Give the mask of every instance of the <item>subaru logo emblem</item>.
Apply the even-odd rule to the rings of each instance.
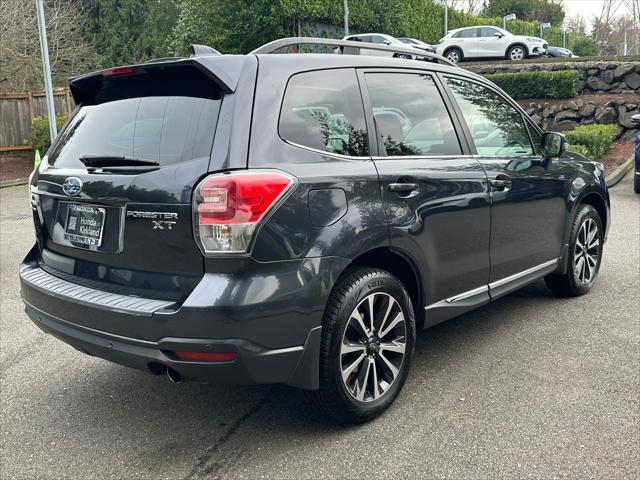
[[[80,193],[82,189],[83,185],[82,181],[76,177],[69,177],[63,182],[62,188],[65,194],[70,196],[74,196]]]

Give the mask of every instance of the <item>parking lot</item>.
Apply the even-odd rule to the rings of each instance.
[[[174,385],[164,377],[156,377],[83,355],[37,329],[24,314],[18,287],[17,264],[33,243],[26,186],[0,189],[1,282],[0,367],[1,371],[0,474],[1,478],[356,478],[638,478],[640,467],[640,196],[633,194],[630,174],[611,191],[613,222],[598,282],[589,295],[572,299],[555,299],[540,281],[491,305],[419,334],[413,368],[405,389],[393,407],[376,422],[343,429],[329,424],[306,403],[303,392],[284,386],[218,386],[189,383]]]

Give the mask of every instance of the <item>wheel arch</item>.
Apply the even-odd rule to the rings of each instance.
[[[464,52],[463,51],[459,46],[453,45],[448,47],[443,51],[443,52],[442,56],[446,58],[447,53],[451,51],[452,50],[456,50],[459,52],[461,60],[465,58]]]
[[[389,272],[396,276],[404,285],[408,292],[413,305],[418,329],[424,321],[424,293],[422,279],[416,262],[407,255],[399,250],[388,247],[379,247],[367,251],[354,258],[347,266],[344,271],[360,267],[379,268]]]
[[[509,45],[505,51],[505,57],[509,58],[508,57],[509,52],[512,48],[516,46],[520,46],[524,48],[525,54],[525,56],[529,56],[530,53],[528,48],[526,44],[522,42],[518,41]]]
[[[565,273],[567,268],[568,256],[568,251],[567,247],[569,242],[569,237],[571,234],[571,225],[579,207],[586,204],[591,205],[598,213],[603,225],[605,239],[607,233],[610,221],[608,203],[603,194],[600,190],[592,189],[588,189],[579,196],[573,204],[568,219],[568,225],[565,233],[563,245],[563,250],[557,273]]]

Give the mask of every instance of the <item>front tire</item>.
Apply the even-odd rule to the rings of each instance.
[[[329,298],[323,320],[319,374],[320,388],[311,394],[322,410],[338,423],[347,424],[361,423],[377,417],[391,405],[404,385],[409,371],[415,343],[415,318],[412,305],[405,287],[395,276],[383,270],[368,268],[360,268],[346,273],[335,287]]]
[[[524,47],[520,45],[516,45],[509,48],[509,49],[507,53],[507,59],[509,60],[516,61],[526,59],[527,56],[526,51]]]
[[[590,205],[585,204],[580,206],[573,221],[569,244],[567,272],[563,274],[552,274],[545,277],[545,282],[550,290],[558,296],[574,296],[586,294],[592,287],[598,275],[602,257],[603,231],[602,221],[597,211]]]
[[[636,193],[640,193],[640,171],[635,171],[634,174],[634,192]]]

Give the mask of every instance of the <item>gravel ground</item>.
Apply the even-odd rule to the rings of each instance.
[[[236,387],[189,384],[173,385],[166,380],[85,356],[37,329],[24,315],[18,287],[17,264],[33,243],[25,186],[0,190],[1,287],[0,360],[0,478],[114,478],[388,478],[392,477],[469,479],[494,478],[638,478],[640,474],[640,315],[640,196],[633,194],[630,174],[612,190],[613,222],[599,280],[589,295],[572,299],[554,299],[540,281],[483,308],[423,332],[419,337],[413,369],[403,392],[393,407],[378,420],[356,428],[341,428],[328,424],[308,405],[302,392],[283,386]]]

